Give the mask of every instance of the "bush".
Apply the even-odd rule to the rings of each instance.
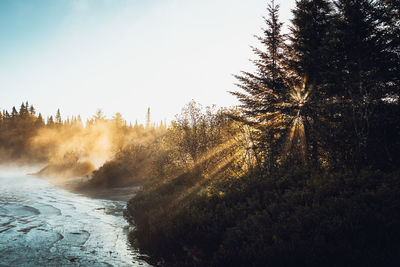
[[[89,183],[89,186],[102,187],[118,187],[143,183],[151,173],[152,163],[154,160],[154,155],[151,147],[143,145],[133,144],[116,153],[118,154],[113,159],[107,162],[97,170],[93,172],[93,176]]]
[[[131,238],[142,251],[168,266],[348,266],[352,265],[371,266],[392,266],[400,264],[400,182],[398,173],[386,173],[375,171],[364,171],[357,175],[338,173],[315,173],[308,171],[293,170],[284,171],[268,176],[253,174],[239,180],[234,179],[215,186],[205,193],[200,192],[170,207],[174,199],[170,193],[171,185],[161,185],[158,189],[151,191],[143,191],[132,199],[128,204],[128,215],[135,221],[136,229],[131,234]],[[226,188],[223,193],[217,188]]]

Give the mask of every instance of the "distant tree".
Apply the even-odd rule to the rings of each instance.
[[[20,107],[19,114],[19,115],[21,118],[25,118],[26,117],[28,113],[28,109],[27,108],[24,104],[23,102]]]
[[[11,118],[16,118],[19,114],[15,107],[16,106],[13,106],[11,114]]]
[[[103,122],[105,120],[105,116],[102,110],[101,109],[97,109],[96,113],[93,117],[94,123]]]
[[[60,109],[57,109],[57,112],[55,118],[55,123],[58,125],[62,125],[63,123],[60,111]]]
[[[119,112],[114,115],[113,120],[115,124],[116,128],[121,128],[125,126],[126,126],[126,122],[123,118],[121,112],[120,114]]]
[[[68,116],[64,123],[64,126],[68,128],[71,127],[71,122],[69,118]]]
[[[150,126],[151,122],[150,107],[148,107],[146,115],[146,128],[147,130]]]
[[[31,105],[29,109],[29,113],[32,115],[36,115],[36,111],[33,105]]]
[[[47,120],[47,126],[51,127],[54,126],[55,123],[54,122],[53,116],[50,116]]]
[[[35,126],[39,128],[43,127],[44,125],[44,121],[41,113],[39,113],[37,118],[35,122]]]
[[[76,119],[76,125],[82,128],[83,127],[83,123],[80,115],[78,115]]]
[[[10,118],[11,117],[8,111],[6,110],[4,110],[3,113],[3,119],[4,121],[8,121]]]

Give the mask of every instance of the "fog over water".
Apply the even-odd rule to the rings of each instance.
[[[140,259],[140,255],[131,249],[128,243],[127,236],[129,225],[122,215],[125,205],[125,201],[118,201],[94,199],[68,192],[51,184],[45,180],[26,175],[24,171],[10,171],[0,170],[0,266],[150,266]]]

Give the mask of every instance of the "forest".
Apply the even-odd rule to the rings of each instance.
[[[255,71],[236,73],[237,89],[231,92],[239,101],[239,106],[228,108],[205,107],[194,101],[187,104],[171,123],[151,121],[149,108],[146,125],[127,123],[119,112],[107,120],[100,110],[84,124],[79,116],[63,120],[60,111],[45,120],[29,102],[0,113],[0,157],[2,162],[17,162],[21,164],[42,164],[38,175],[86,177],[81,188],[109,188],[136,185],[141,188],[128,202],[125,216],[135,227],[129,234],[131,244],[149,257],[154,266],[398,266],[400,262],[400,28],[400,0],[297,0],[289,26],[283,24],[279,17],[279,5],[272,0],[267,5],[262,35],[258,37],[260,47],[253,47]]]

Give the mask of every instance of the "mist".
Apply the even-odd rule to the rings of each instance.
[[[87,182],[92,178],[93,172],[115,157],[119,153],[134,145],[150,145],[166,128],[162,121],[158,124],[150,121],[150,110],[148,110],[148,120],[146,126],[140,124],[128,125],[120,113],[116,113],[111,119],[107,119],[100,109],[84,124],[79,116],[62,120],[60,109],[55,116],[51,116],[45,121],[40,113],[36,115],[35,107],[26,102],[21,104],[19,111],[14,107],[11,111],[2,111],[0,127],[5,130],[0,133],[0,162],[5,165],[29,166],[29,173],[61,183],[74,181]]]

